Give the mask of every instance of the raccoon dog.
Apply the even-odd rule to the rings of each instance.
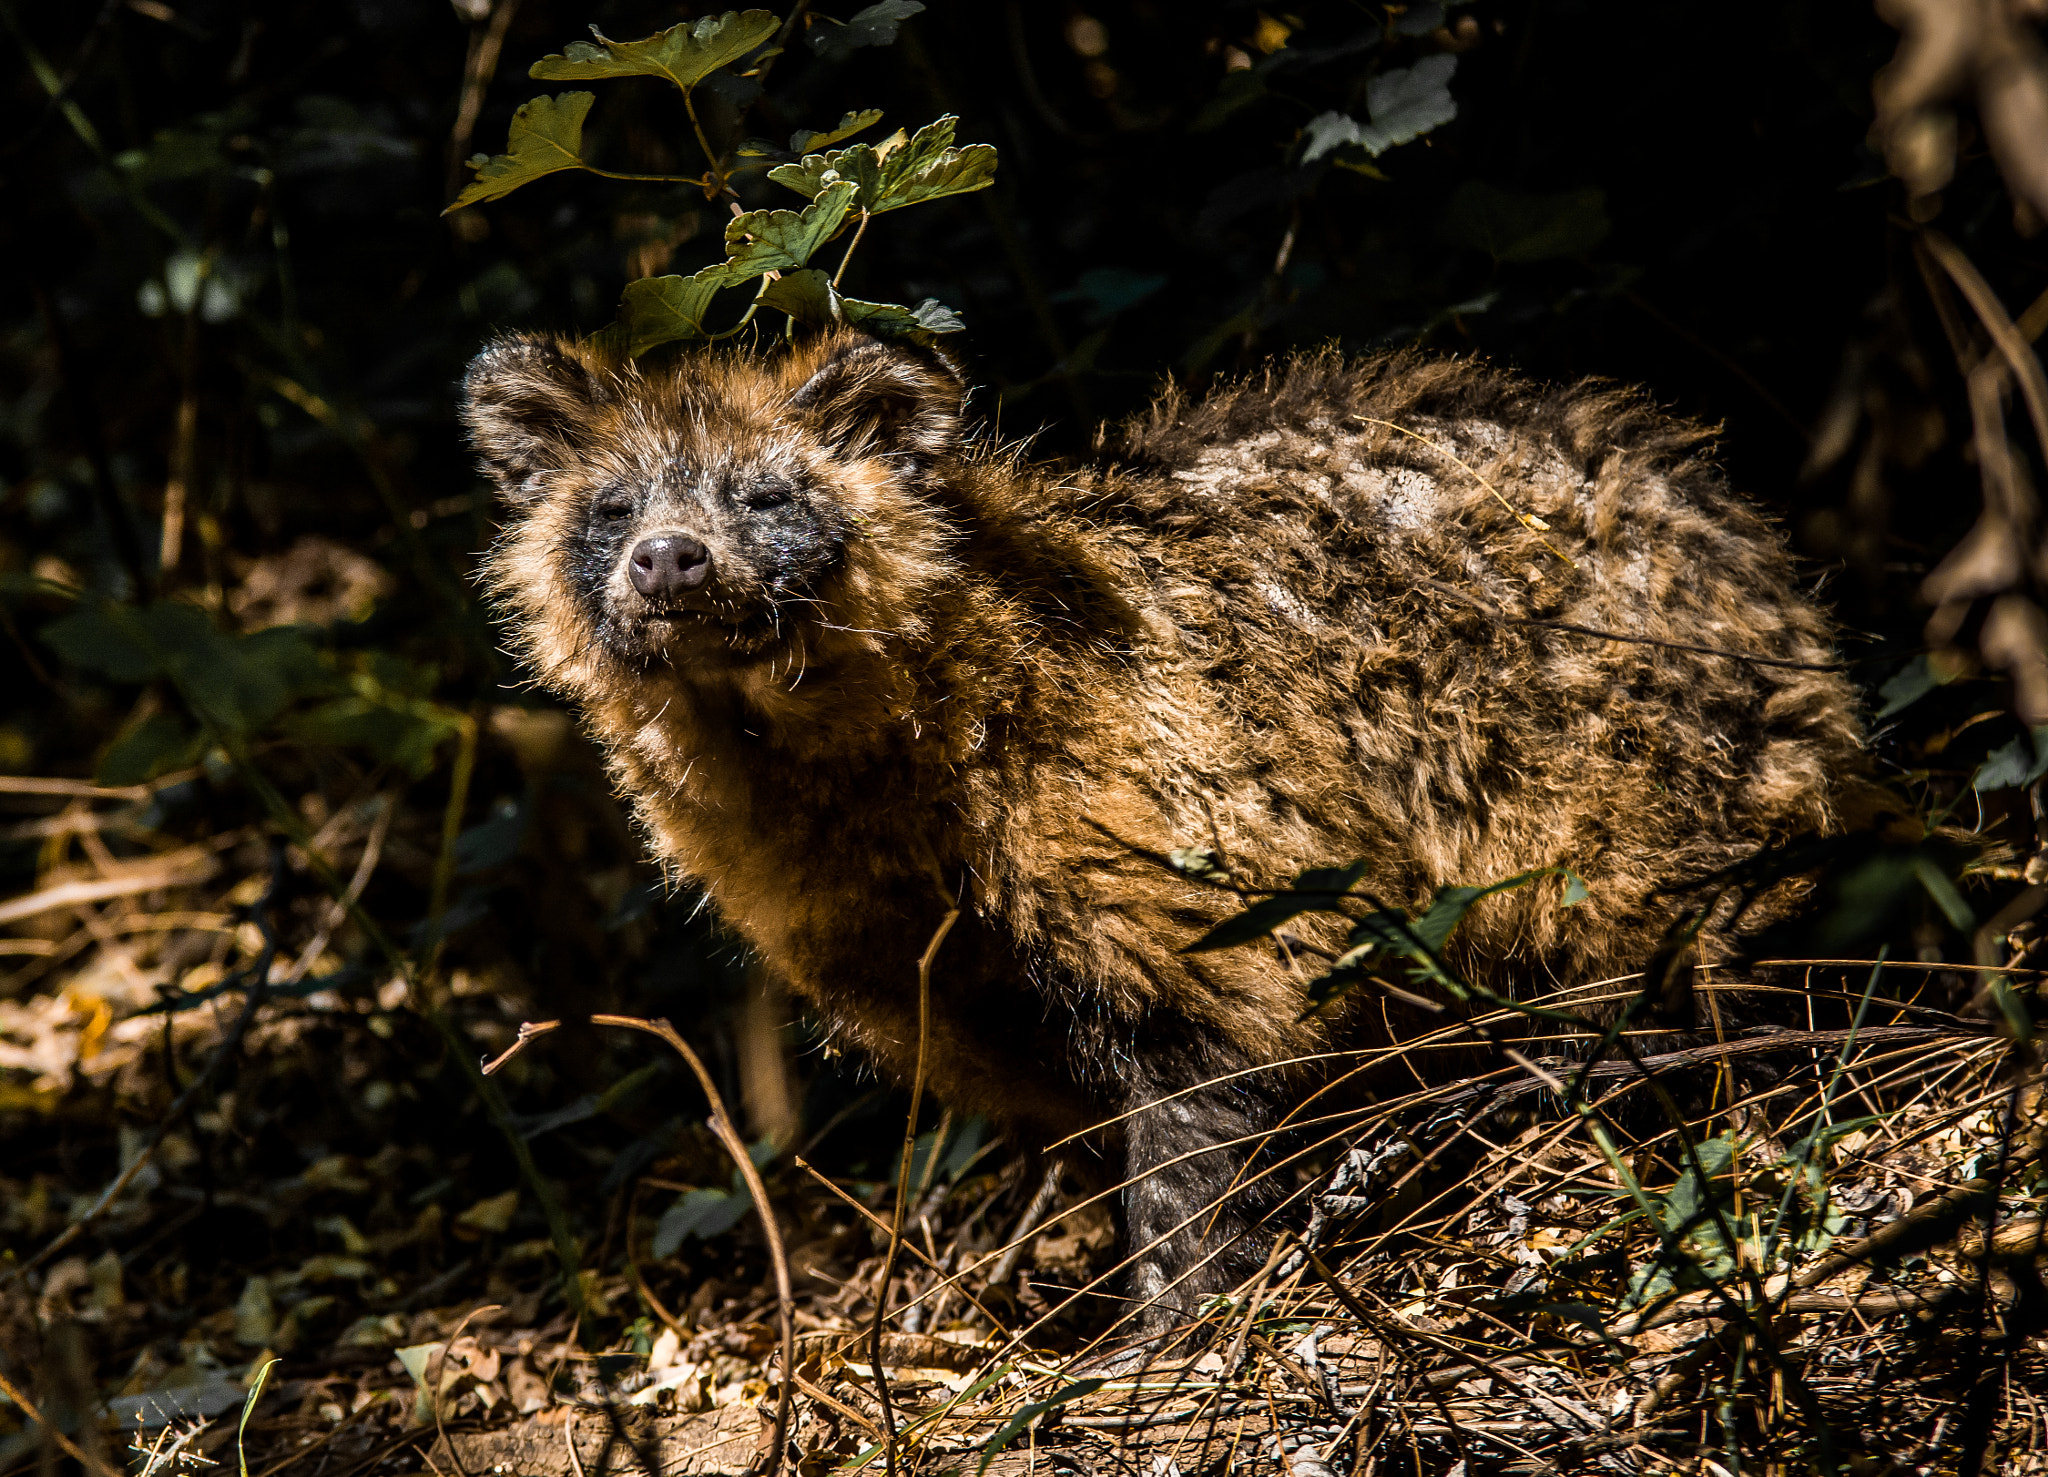
[[[916,960],[946,910],[962,910],[933,970],[928,1081],[956,1110],[991,1114],[1029,1144],[1088,1129],[1136,1253],[1133,1291],[1167,1316],[1242,1276],[1272,1191],[1246,1171],[1246,1146],[1327,1070],[1303,1058],[1402,1039],[1401,1006],[1369,991],[1305,1019],[1299,959],[1271,945],[1182,953],[1239,902],[1159,864],[1171,848],[1212,843],[1241,877],[1274,883],[1307,866],[1365,858],[1364,890],[1413,908],[1442,886],[1569,866],[1591,889],[1580,905],[1543,883],[1487,900],[1452,940],[1469,978],[1522,999],[1639,970],[1673,913],[1659,886],[1715,872],[1770,841],[1838,828],[1863,766],[1852,688],[1832,669],[1829,622],[1799,589],[1782,538],[1700,457],[1704,433],[1607,384],[1546,388],[1466,359],[1300,356],[1199,399],[1170,388],[1081,462],[1035,462],[972,428],[960,373],[943,354],[839,331],[775,350],[686,352],[655,367],[542,336],[499,339],[467,371],[465,420],[507,512],[487,578],[532,669],[583,712],[654,847],[846,1039],[906,1079],[918,1047]]]

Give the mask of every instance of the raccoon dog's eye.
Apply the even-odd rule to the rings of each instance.
[[[741,501],[751,510],[765,510],[787,505],[791,500],[791,492],[787,487],[771,483],[750,489],[743,495]]]
[[[630,500],[621,496],[610,496],[599,501],[596,510],[598,516],[608,521],[622,520],[630,516],[633,510],[633,506]]]

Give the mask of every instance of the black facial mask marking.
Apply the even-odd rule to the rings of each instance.
[[[851,524],[829,493],[783,472],[738,467],[707,473],[677,465],[637,482],[609,485],[588,493],[568,566],[571,583],[591,617],[599,640],[621,656],[640,658],[651,653],[646,623],[653,616],[717,633],[752,646],[765,635],[815,609],[808,599],[840,561]],[[702,588],[657,608],[636,593],[621,572],[638,542],[664,534],[687,536],[711,550],[712,570]]]

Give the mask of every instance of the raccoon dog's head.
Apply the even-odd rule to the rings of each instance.
[[[931,464],[956,449],[964,387],[955,366],[939,354],[840,331],[801,346],[764,353],[698,350],[652,368],[566,340],[525,336],[502,338],[476,357],[464,380],[464,417],[479,455],[513,514],[490,565],[490,583],[520,619],[520,638],[545,672],[600,653],[628,663],[729,664],[768,657],[805,630],[870,630],[902,621],[904,586],[942,555],[945,537],[921,493]]]

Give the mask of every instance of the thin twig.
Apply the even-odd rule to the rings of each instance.
[[[264,939],[264,947],[248,969],[244,1006],[229,1033],[185,1090],[175,1099],[144,1146],[84,1214],[48,1243],[40,1252],[10,1270],[0,1284],[18,1280],[78,1239],[151,1162],[164,1141],[187,1109],[238,1051],[268,994],[269,974],[279,949],[269,915],[282,889],[285,873],[282,844],[273,844],[269,887],[250,911]]]
[[[343,898],[332,901],[321,926],[279,983],[286,985],[294,984],[306,976],[326,948],[334,932],[347,917],[350,908],[358,903],[377,865],[396,807],[394,798],[387,795],[376,798],[379,809],[366,840],[364,850]]]
[[[879,1272],[874,1297],[875,1309],[870,1335],[875,1381],[882,1409],[885,1462],[888,1477],[897,1477],[898,1460],[895,1422],[882,1361],[882,1329],[888,1313],[888,1290],[899,1251],[908,1199],[911,1163],[914,1153],[917,1120],[925,1082],[929,1041],[930,971],[937,952],[958,917],[960,909],[953,907],[944,915],[918,962],[918,1046],[888,1247]]]
[[[107,1463],[83,1450],[61,1429],[46,1419],[33,1401],[2,1374],[0,1374],[0,1393],[4,1393],[16,1406],[28,1420],[45,1432],[68,1454],[84,1466],[104,1477],[120,1477]]]
[[[929,1296],[947,1286],[956,1286],[974,1307],[999,1331],[1003,1324],[967,1287],[964,1280],[976,1267],[966,1267],[948,1276],[941,1265],[914,1242],[906,1243],[912,1252],[943,1280],[925,1296]],[[841,1188],[800,1156],[793,1156],[794,1164],[811,1175],[830,1192],[864,1217],[876,1229],[887,1234],[890,1224]]]
[[[564,1422],[564,1440],[569,1464],[573,1477],[584,1477],[584,1473],[574,1441],[574,1424],[576,1412],[574,1407],[569,1407],[566,1412]]]
[[[463,89],[449,143],[446,193],[451,196],[459,192],[461,167],[467,155],[484,94],[495,74],[509,26],[522,0],[498,0],[492,9],[486,28],[481,33],[474,33]]]
[[[457,729],[457,749],[451,777],[450,792],[444,809],[441,844],[432,876],[429,909],[429,917],[438,927],[445,914],[456,863],[456,848],[474,769],[479,728],[473,714],[463,714]],[[445,938],[445,930],[434,946],[436,956]]]
[[[700,1057],[665,1018],[650,1019],[612,1014],[592,1014],[592,1024],[631,1028],[656,1036],[681,1055],[696,1076],[711,1106],[713,1130],[727,1149],[752,1196],[767,1242],[776,1282],[782,1346],[782,1371],[768,1477],[776,1477],[783,1466],[792,1410],[795,1364],[794,1301],[787,1257],[777,1220],[769,1203],[766,1188],[746,1146],[731,1121],[721,1094]]]
[[[430,1403],[435,1426],[441,1443],[447,1450],[450,1462],[462,1477],[471,1477],[459,1454],[447,1438],[443,1407],[438,1388],[444,1375],[447,1355],[454,1342],[458,1340],[469,1322],[481,1313],[498,1310],[502,1304],[488,1304],[473,1308],[464,1314],[450,1334],[441,1341],[432,1364],[433,1376],[425,1392]]]
[[[1558,559],[1569,567],[1576,568],[1575,561],[1542,536],[1549,526],[1544,520],[1518,509],[1493,484],[1462,458],[1430,438],[1396,423],[1373,417],[1353,414],[1350,419],[1390,429],[1423,444],[1449,460],[1475,479],[1512,517],[1537,536],[1539,542]]]
[[[1814,663],[1775,658],[1699,644],[1629,634],[1544,618],[1513,616],[1468,591],[1438,581],[1425,579],[1419,582],[1470,604],[1501,624],[1557,630],[1607,640],[1715,656],[1756,665],[1795,670],[1836,672],[1852,670],[1854,663]]]

